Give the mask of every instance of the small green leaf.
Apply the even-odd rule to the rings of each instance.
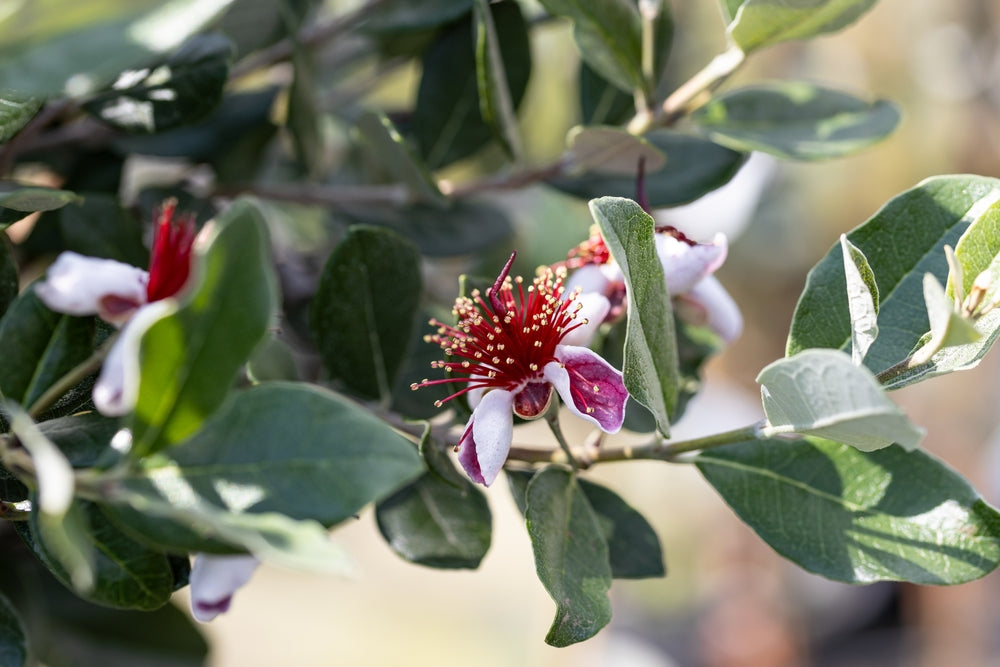
[[[955,257],[960,267],[962,278],[962,294],[969,295],[972,291],[974,282],[981,273],[995,269],[1000,255],[1000,201],[993,201],[969,226],[962,235],[955,247]],[[947,292],[949,296],[955,295],[955,287],[953,283],[953,275],[948,275]],[[996,283],[1000,276],[994,271],[990,283]],[[992,295],[988,294],[984,303],[990,303]]]
[[[477,0],[474,9],[476,40],[476,68],[481,118],[489,125],[509,156],[516,160],[521,156],[521,142],[517,119],[502,56],[501,44],[498,34],[502,31],[505,41],[510,40],[514,30],[526,31],[527,27],[516,2],[500,3],[491,3],[487,0]],[[504,18],[504,25],[499,23]]]
[[[23,624],[17,611],[6,597],[0,593],[0,666],[5,667],[21,667],[27,664],[27,640]]]
[[[795,440],[777,439],[750,441],[700,453],[696,461],[699,470],[730,506],[759,536],[780,554],[809,571],[837,581],[860,584],[884,580],[905,581],[922,584],[956,584],[983,577],[1000,563],[1000,514],[982,500],[969,483],[945,465],[922,451],[907,452],[895,446],[867,454],[845,445],[815,438]]]
[[[610,567],[614,578],[636,579],[665,576],[666,572],[659,540],[653,528],[642,515],[611,490],[597,484],[583,480],[578,480],[579,487],[591,505],[608,546]]]
[[[608,593],[612,580],[608,549],[598,518],[571,471],[554,465],[537,473],[528,485],[526,493],[526,524],[532,544],[538,577],[557,605],[556,615],[545,641],[552,646],[563,647],[588,639],[593,636],[611,620],[611,608]]]
[[[43,105],[42,99],[29,97],[17,97],[6,95],[0,98],[0,143],[6,142],[18,133],[35,115]]]
[[[661,264],[656,254],[653,219],[635,202],[623,198],[606,197],[590,201],[590,209],[613,256],[623,271],[629,300],[628,319],[623,368],[624,383],[631,396],[654,414],[660,432],[668,436],[670,420],[677,403],[678,379],[678,360],[672,311]]]
[[[484,494],[469,481],[464,480],[462,486],[457,488],[434,473],[429,472],[376,505],[376,518],[382,535],[396,553],[408,561],[436,568],[477,568],[488,550],[491,542],[491,514]]]
[[[364,30],[375,32],[393,32],[416,31],[437,27],[454,20],[471,10],[476,0],[386,0],[380,4],[377,12],[372,12],[363,25]]]
[[[615,127],[590,127],[576,126],[570,130],[567,136],[567,143],[573,170],[585,171],[598,170],[604,173],[635,177],[640,159],[645,161],[644,167],[649,173],[661,170],[666,165],[667,159],[663,152],[642,137],[637,136]]]
[[[362,114],[355,126],[368,150],[367,156],[376,162],[397,181],[406,185],[414,196],[420,201],[441,206],[446,201],[425,165],[421,164],[392,122],[383,112],[368,111]]]
[[[4,233],[0,238],[0,319],[17,297],[19,289],[19,269],[13,257],[11,243]]]
[[[739,151],[762,151],[791,160],[820,160],[846,156],[866,148],[890,135],[899,123],[900,115],[896,106],[886,101],[868,102],[838,91],[800,82],[780,82],[737,89],[717,97],[691,114],[702,132],[717,143]]]
[[[721,7],[727,24],[731,22],[736,15],[741,5],[743,4],[744,0],[720,0]]]
[[[132,456],[139,458],[180,442],[194,433],[225,399],[238,372],[270,326],[276,295],[275,279],[270,267],[265,224],[259,210],[249,200],[237,200],[203,231],[196,246],[192,276],[178,303],[165,310],[166,315],[152,323],[142,336],[140,358],[140,386],[136,406],[129,421],[133,436]]]
[[[413,329],[422,287],[418,251],[411,243],[389,231],[369,226],[354,226],[327,261],[312,305],[311,326],[324,363],[333,378],[338,379],[353,391],[370,398],[381,397],[388,400],[394,380],[405,358]]]
[[[660,169],[655,171],[647,170],[645,176],[646,192],[652,208],[672,206],[690,202],[723,185],[735,175],[745,160],[745,155],[703,139],[665,130],[655,130],[644,135],[644,139],[666,156],[668,162]],[[595,169],[580,175],[560,177],[547,181],[553,187],[578,197],[588,199],[605,196],[636,197],[636,176],[627,177]]]
[[[852,339],[851,354],[853,364],[860,366],[868,350],[878,335],[877,317],[879,304],[879,291],[873,273],[867,259],[859,249],[848,241],[845,235],[841,235],[840,240],[844,263],[849,311],[852,325]]]
[[[928,342],[913,354],[913,364],[922,364],[929,360],[935,352],[942,349],[974,343],[980,339],[981,335],[971,322],[956,312],[952,298],[947,295],[944,289],[933,275],[929,273],[924,275],[924,293],[930,328],[930,336]]]
[[[9,225],[23,218],[30,212],[55,210],[74,202],[82,202],[83,198],[72,192],[47,188],[17,186],[12,189],[0,192],[0,230],[4,229]]]
[[[764,409],[770,424],[769,433],[794,433],[820,436],[853,446],[863,451],[870,451],[897,443],[908,449],[916,449],[925,434],[924,430],[910,422],[902,411],[887,397],[879,383],[866,368],[855,366],[847,355],[839,351],[815,349],[801,352],[793,356],[776,361],[764,368],[756,379],[760,383]]]
[[[456,489],[463,490],[468,479],[458,471],[447,453],[447,445],[434,439],[430,423],[426,421],[424,432],[420,440],[418,448],[420,454],[428,468],[429,472],[435,475],[441,480]]]
[[[289,345],[274,335],[270,333],[255,350],[247,363],[247,376],[255,384],[272,381],[294,381],[300,379],[298,369],[294,355]]]
[[[126,131],[152,133],[191,123],[204,117],[218,104],[228,77],[229,64],[234,48],[228,39],[218,34],[201,34],[191,38],[169,57],[154,66],[123,72],[112,89],[94,96],[83,105],[84,109],[112,126]]]
[[[731,40],[746,53],[787,40],[805,39],[818,35],[839,30],[849,25],[874,6],[876,0],[797,0],[793,4],[783,0],[746,0],[739,4],[733,0],[725,0],[727,9],[733,18],[727,31]]]

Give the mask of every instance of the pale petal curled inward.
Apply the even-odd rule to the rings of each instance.
[[[68,251],[60,254],[56,261],[49,267],[45,280],[35,285],[35,292],[45,305],[55,311],[77,316],[96,314],[109,323],[120,325],[129,319],[137,308],[146,303],[146,290],[149,277],[147,272],[133,266],[112,260],[89,257]]]
[[[248,582],[260,562],[252,555],[215,555],[200,553],[195,555],[190,577],[191,610],[194,618],[200,622],[208,622],[229,609],[233,595],[241,587]]]
[[[621,373],[596,353],[587,348],[569,345],[557,345],[556,352],[557,362],[549,362],[544,369],[544,377],[553,385],[565,404],[574,414],[593,423],[607,433],[619,432],[624,420],[625,405],[628,395]]]
[[[624,277],[620,268],[615,262],[604,264],[587,264],[573,271],[565,282],[565,293],[567,294],[579,287],[582,293],[596,293],[606,295],[611,291],[615,283],[624,282]]]
[[[602,294],[594,292],[583,292],[577,296],[576,301],[580,306],[574,319],[574,323],[581,323],[562,338],[562,342],[567,345],[584,346],[589,345],[600,326],[604,321],[610,311],[611,304],[607,297]]]
[[[474,481],[488,486],[493,483],[501,470],[511,447],[513,434],[513,413],[514,393],[501,389],[493,389],[484,395],[475,408],[460,443],[459,461],[469,476]]]
[[[658,233],[655,237],[656,248],[664,273],[669,293],[674,296],[686,293],[703,278],[710,275],[723,264],[727,255],[727,243],[725,235],[717,234],[712,243],[691,245],[668,234]]]
[[[708,276],[696,284],[682,299],[687,302],[693,304],[703,312],[704,323],[728,343],[733,342],[741,334],[743,326],[743,319],[738,306],[720,282],[713,276]]]

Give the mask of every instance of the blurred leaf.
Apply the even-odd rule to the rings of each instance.
[[[412,194],[420,201],[441,206],[446,201],[426,166],[418,160],[389,118],[384,113],[368,111],[362,114],[358,120],[356,127],[368,149],[368,156],[376,160],[385,172],[392,175],[395,180],[406,185]]]
[[[696,199],[728,182],[744,163],[745,155],[702,139],[664,130],[658,130],[645,134],[644,139],[667,156],[667,164],[659,171],[647,171],[645,177],[646,191],[651,207],[655,208],[679,205]],[[551,179],[549,184],[572,195],[586,199],[605,196],[636,197],[636,177],[624,177],[595,170],[581,175]]]
[[[366,397],[389,399],[393,383],[406,357],[422,290],[419,253],[411,243],[389,231],[369,226],[353,226],[328,259],[312,304],[311,325],[323,362],[333,378],[337,378],[353,391]]]
[[[737,89],[714,98],[691,115],[692,119],[713,141],[739,151],[761,151],[791,160],[820,160],[845,156],[859,151],[885,138],[894,131],[900,120],[899,110],[893,103],[881,100],[868,102],[838,91],[800,82],[780,82]]]
[[[196,246],[192,276],[178,303],[146,330],[141,341],[140,366],[141,381],[136,406],[129,421],[134,440],[131,455],[138,458],[180,442],[195,432],[225,399],[239,370],[265,334],[275,308],[276,281],[271,271],[265,222],[257,208],[248,200],[237,200],[203,231]]]
[[[0,323],[0,345],[4,361],[0,366],[0,395],[25,407],[30,407],[53,383],[91,355],[94,336],[94,318],[81,318],[58,314],[48,309],[29,288],[13,301]]]
[[[798,0],[791,4],[784,0],[744,0],[737,10],[735,0],[725,0],[727,10],[734,17],[727,30],[732,42],[746,53],[783,41],[805,39],[825,33],[837,31],[849,25],[874,6],[876,0]]]
[[[0,193],[0,230],[4,229],[9,225],[20,220],[31,212],[40,211],[46,211],[58,209],[70,203],[84,201],[81,197],[73,192],[33,186],[27,187],[14,185],[14,189],[8,189]]]
[[[414,136],[419,153],[431,169],[438,169],[471,154],[486,144],[495,134],[481,115],[476,72],[476,54],[472,16],[467,16],[445,29],[425,53],[422,62],[422,73],[413,120]],[[531,58],[527,30],[516,2],[503,2],[493,7],[493,17],[498,33],[505,35],[500,44],[503,67],[507,77],[512,105],[515,109],[520,105],[530,76]]]
[[[112,89],[96,95],[83,104],[83,108],[112,126],[127,131],[153,133],[188,124],[205,116],[217,106],[227,80],[233,47],[228,39],[218,34],[205,34],[192,37],[167,59],[155,66],[124,71],[119,77]]]
[[[595,126],[587,127],[577,126],[568,131],[567,142],[573,170],[587,171],[597,169],[603,173],[624,175],[634,178],[640,160],[645,158],[645,168],[649,173],[663,169],[667,162],[666,156],[653,144],[620,128]]]
[[[744,0],[720,0],[720,4],[727,24],[730,23],[737,13]]]
[[[557,466],[550,466],[537,473],[528,484],[526,494],[526,524],[532,544],[538,577],[557,605],[556,615],[545,641],[552,646],[563,647],[591,638],[611,620],[611,608],[608,593],[612,580],[608,549],[598,518],[572,472]]]
[[[145,66],[158,56],[175,48],[218,16],[232,0],[170,0],[164,3],[141,0],[131,3],[105,3],[96,11],[82,11],[76,3],[65,0],[48,0],[44,2],[23,3],[6,17],[0,30],[0,90],[17,91],[18,96],[83,96],[103,88],[125,69]]]
[[[854,364],[860,367],[868,350],[878,335],[877,317],[879,305],[879,291],[873,272],[865,255],[847,239],[845,235],[841,235],[840,239],[843,256],[849,309],[852,326],[852,336],[851,357]]]
[[[859,584],[883,580],[907,581],[922,584],[957,584],[984,576],[1000,563],[1000,514],[982,500],[965,479],[921,450],[907,452],[896,446],[869,453],[817,437],[796,440],[774,439],[744,442],[704,452],[695,460],[700,471],[738,515],[778,553],[811,572],[838,581]]]
[[[440,414],[440,409],[434,406],[435,401],[444,399],[450,395],[451,391],[446,385],[434,385],[420,388],[417,392],[412,389],[413,383],[419,383],[428,378],[429,371],[433,362],[441,359],[442,351],[439,346],[426,343],[423,337],[434,332],[437,328],[429,323],[430,314],[421,310],[417,317],[418,326],[414,328],[410,341],[407,345],[410,352],[403,361],[393,389],[392,410],[410,419],[430,419]]]
[[[9,307],[17,297],[19,289],[19,270],[13,256],[11,244],[6,235],[2,234],[0,238],[0,319],[4,315]]]
[[[300,26],[307,15],[317,4],[316,0],[282,0],[278,3],[273,0],[233,0],[223,15],[213,26],[233,43],[236,57],[240,58],[288,37],[292,37],[296,28]]]
[[[247,362],[247,374],[250,381],[256,384],[273,381],[294,381],[300,379],[296,362],[292,351],[288,344],[273,334],[269,334],[256,348]]]
[[[581,60],[579,72],[579,101],[582,123],[586,125],[617,125],[625,122],[635,111],[633,96],[622,91],[595,72],[585,61]]]
[[[370,14],[363,25],[363,30],[375,32],[393,32],[416,31],[439,26],[458,18],[471,10],[476,0],[387,0],[379,5],[378,11]]]
[[[669,425],[677,403],[679,369],[673,315],[661,264],[656,253],[654,238],[654,221],[639,205],[628,199],[606,197],[590,201],[590,209],[613,256],[623,272],[629,301],[627,330],[622,370],[625,384],[630,396],[650,410],[656,418],[658,429],[665,435],[669,435]]]
[[[372,500],[380,500],[425,470],[412,444],[379,419],[337,395],[308,384],[272,382],[237,393],[194,436],[127,475],[119,487],[136,512],[117,504],[105,509],[132,530],[163,548],[220,551],[219,541],[252,550],[268,546],[258,543],[262,536],[274,542],[282,535],[305,540],[310,550],[320,525],[330,526],[347,519]],[[294,558],[295,544],[289,544],[289,557]],[[315,528],[289,521],[312,522]]]
[[[764,409],[771,427],[767,430],[772,433],[794,433],[824,437],[853,446],[863,451],[871,451],[897,443],[909,450],[916,448],[925,435],[924,430],[913,424],[887,396],[881,386],[868,369],[854,365],[849,356],[839,351],[813,348],[771,363],[761,371],[756,380],[760,383]]]
[[[610,567],[614,578],[636,579],[665,576],[666,572],[659,540],[654,530],[644,517],[610,489],[581,479],[577,483],[591,506],[608,546]]]
[[[289,93],[287,119],[287,126],[292,138],[296,154],[307,176],[314,179],[321,174],[325,158],[324,141],[321,124],[322,120],[321,111],[317,97],[315,67],[312,56],[307,50],[296,44],[292,58],[294,76]]]
[[[428,472],[376,505],[376,517],[380,532],[395,552],[406,560],[431,567],[449,569],[476,569],[490,547],[491,537],[491,514],[484,494],[469,481],[463,479],[463,485],[457,488],[434,473]]]
[[[91,467],[106,468],[118,460],[121,454],[110,446],[112,439],[119,430],[119,419],[104,417],[95,410],[47,420],[38,424],[40,430],[46,438],[55,444],[74,468],[87,468]]]
[[[20,667],[27,664],[27,641],[23,624],[16,610],[5,595],[0,594],[0,664],[4,667]]]
[[[113,259],[137,266],[147,266],[150,254],[143,241],[143,226],[120,205],[117,197],[104,194],[89,194],[83,200],[64,207],[55,213],[63,248],[89,256]]]
[[[865,254],[874,274],[880,296],[878,319],[880,332],[865,358],[864,365],[875,373],[887,369],[908,356],[929,328],[923,294],[923,275],[929,271],[942,283],[947,277],[948,269],[943,250],[945,243],[954,246],[964,231],[1000,197],[1000,180],[978,176],[953,175],[930,178],[889,201],[870,219],[847,235],[848,240]],[[819,347],[848,350],[851,343],[851,321],[847,299],[831,299],[830,294],[846,294],[843,258],[839,242],[810,272],[795,312],[786,348],[788,356],[808,348]],[[948,363],[982,356],[986,348],[973,351],[955,347]],[[934,369],[926,367],[915,375],[902,376],[891,383],[893,388],[912,382]],[[942,372],[948,372],[957,366],[942,366]],[[986,334],[977,347],[991,338]]]
[[[505,42],[512,39],[515,31],[524,32],[527,41],[527,26],[516,2],[492,3],[487,0],[478,0],[474,6],[476,53],[476,66],[480,112],[481,117],[492,129],[508,156],[517,160],[521,154],[521,142],[515,109],[502,56],[502,46],[498,35],[502,33]]]
[[[41,108],[43,103],[41,99],[29,97],[20,97],[5,95],[0,98],[0,143],[6,142],[18,133],[36,114]]]

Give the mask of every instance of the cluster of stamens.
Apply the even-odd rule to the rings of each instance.
[[[147,287],[147,301],[152,302],[174,296],[183,288],[189,277],[193,246],[196,233],[193,215],[186,215],[174,220],[174,214],[177,202],[172,198],[162,204],[157,220],[149,268],[149,281]]]
[[[555,348],[569,332],[587,321],[575,319],[581,305],[576,302],[577,291],[564,296],[565,268],[545,268],[526,288],[521,277],[510,279],[508,272],[516,255],[512,254],[497,280],[484,297],[479,290],[473,290],[470,297],[458,297],[453,310],[457,324],[449,325],[434,319],[430,323],[438,328],[436,333],[424,337],[424,341],[436,343],[443,348],[446,360],[432,362],[432,368],[447,370],[451,377],[414,383],[411,388],[450,383],[466,383],[463,388],[435,405],[439,407],[445,402],[476,388],[498,388],[514,391],[522,390],[529,382],[541,380],[545,364],[556,360]]]
[[[555,267],[564,267],[570,269],[576,269],[589,264],[607,264],[611,259],[611,254],[597,226],[592,226],[590,230],[590,237],[573,248],[567,254],[567,259],[552,266]]]

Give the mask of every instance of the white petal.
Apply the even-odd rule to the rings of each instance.
[[[486,393],[474,411],[472,432],[477,458],[484,483],[487,487],[495,480],[505,462],[512,443],[513,427],[513,408],[514,394],[508,390],[495,389]]]
[[[99,412],[106,416],[120,416],[131,412],[134,408],[138,395],[140,380],[139,353],[142,336],[156,321],[176,310],[176,303],[172,300],[160,300],[140,308],[119,333],[119,339],[113,344],[103,365],[101,373],[93,389],[93,400]]]
[[[133,266],[112,260],[88,257],[72,252],[63,252],[49,268],[45,280],[35,285],[35,292],[45,305],[55,311],[77,316],[99,314],[112,324],[120,324],[129,318],[134,311],[116,309],[110,313],[102,302],[110,298],[140,306],[146,302],[147,272]]]
[[[594,424],[608,433],[617,433],[623,424],[625,404],[628,394],[623,382],[622,374],[599,355],[588,348],[569,345],[557,345],[555,353],[558,362],[550,362],[543,368],[543,375],[555,388],[567,408],[576,415]]]
[[[743,326],[743,319],[738,306],[719,281],[713,276],[708,276],[695,285],[686,295],[688,299],[696,303],[704,309],[706,314],[706,324],[727,342],[733,342],[741,334]]]
[[[561,341],[565,345],[588,346],[593,338],[597,330],[604,321],[611,308],[610,301],[602,294],[590,292],[580,294],[575,301],[581,305],[575,316],[574,323],[581,322],[587,322],[575,328],[563,337]]]
[[[227,610],[232,597],[237,590],[248,582],[260,562],[251,555],[230,555],[222,556],[200,553],[195,555],[190,577],[191,609],[193,617],[200,622],[208,622]]]
[[[591,293],[606,294],[610,287],[610,282],[608,277],[604,271],[602,271],[600,266],[593,264],[588,264],[573,271],[565,282],[565,294],[569,294],[577,288],[580,288],[581,293]]]
[[[728,249],[725,235],[717,234],[712,244],[691,245],[665,233],[657,233],[655,237],[656,248],[664,273],[668,290],[673,297],[687,292],[703,278],[711,274],[722,265],[726,257]]]

